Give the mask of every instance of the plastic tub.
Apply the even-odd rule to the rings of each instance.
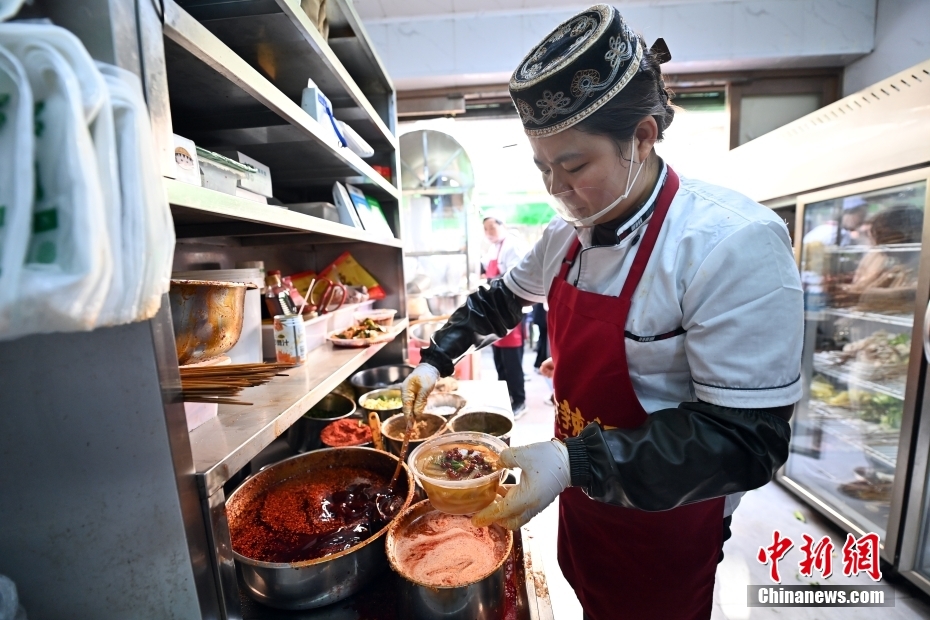
[[[328,324],[327,331],[330,333],[343,330],[355,324],[354,317],[355,313],[360,312],[368,311],[372,309],[374,304],[374,300],[369,300],[364,302],[356,304],[346,304],[336,310],[325,315],[328,319]]]
[[[328,319],[328,315],[323,315],[314,318],[305,320],[305,346],[308,353],[313,350],[323,345],[326,341]],[[273,325],[262,323],[262,351],[264,359],[276,359],[274,340]]]
[[[418,460],[425,452],[434,448],[442,448],[456,444],[466,444],[479,445],[499,454],[508,447],[503,441],[486,433],[466,432],[458,432],[435,437],[416,447],[411,454],[408,463],[417,481],[423,488],[432,504],[436,509],[449,514],[472,514],[490,505],[496,497],[498,487],[506,474],[507,470],[503,469],[481,477],[469,480],[445,480],[426,476],[421,473]]]
[[[356,323],[360,323],[366,319],[370,319],[379,325],[386,327],[392,326],[397,310],[391,309],[376,309],[378,310],[356,311],[353,316]]]

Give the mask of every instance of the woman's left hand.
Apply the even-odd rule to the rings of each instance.
[[[522,470],[520,483],[509,489],[505,496],[496,498],[492,504],[472,517],[472,523],[478,527],[483,527],[495,522],[508,529],[515,530],[529,521],[553,501],[571,482],[568,452],[564,444],[556,439],[555,440],[506,449],[501,453],[500,462],[506,467],[512,468],[517,467]]]

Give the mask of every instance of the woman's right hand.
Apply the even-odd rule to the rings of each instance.
[[[424,412],[428,397],[434,388],[440,377],[440,371],[428,363],[420,363],[415,369],[404,381],[402,387],[402,410],[409,423],[414,416],[419,416]]]
[[[540,373],[545,377],[550,379],[553,377],[555,365],[551,357],[545,360],[540,366]]]

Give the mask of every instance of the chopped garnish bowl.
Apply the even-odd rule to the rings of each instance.
[[[407,462],[417,481],[421,485],[434,508],[445,513],[459,515],[473,514],[490,505],[496,497],[498,488],[506,473],[506,467],[482,476],[469,479],[453,480],[426,475],[422,470],[424,455],[437,449],[445,450],[457,445],[473,445],[498,455],[509,446],[503,441],[489,434],[476,432],[460,432],[437,436],[423,443],[413,450]]]

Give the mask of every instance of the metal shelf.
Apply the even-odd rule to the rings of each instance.
[[[921,251],[921,243],[903,243],[901,244],[879,245],[878,246],[868,245],[835,246],[825,247],[823,252],[831,254],[865,253],[875,251],[880,251],[886,253],[898,253],[903,252],[908,253]]]
[[[905,399],[904,388],[898,389],[892,386],[889,386],[858,378],[851,374],[838,369],[830,368],[822,364],[815,361],[814,366],[815,371],[846,383],[851,386],[856,386],[871,392],[883,394],[903,401]]]
[[[913,328],[913,316],[909,315],[888,315],[876,313],[859,311],[852,309],[826,308],[820,311],[823,314],[843,318],[882,323],[897,326],[909,328]]]
[[[241,237],[300,232],[319,235],[321,243],[345,240],[358,241],[398,248],[402,247],[402,241],[395,238],[388,239],[377,237],[364,230],[276,207],[267,205],[174,180],[164,179],[178,237],[183,238],[221,236],[232,236]]]
[[[174,132],[194,140],[198,145],[214,149],[236,149],[269,166],[276,190],[284,190],[301,199],[330,195],[332,184],[337,181],[361,185],[367,193],[379,200],[400,200],[400,191],[349,149],[334,146],[322,126],[289,97],[206,28],[171,0],[165,0],[165,54]],[[383,163],[389,163],[394,153],[389,153]]]
[[[206,497],[213,495],[231,477],[288,428],[310,408],[344,381],[358,368],[389,343],[382,343],[364,348],[337,348],[328,342],[311,352],[308,361],[301,366],[286,371],[287,377],[277,377],[269,383],[243,391],[241,398],[255,404],[250,406],[221,405],[218,416],[190,432],[190,441],[195,471]],[[407,327],[408,319],[396,321],[393,329],[396,338]]]
[[[397,150],[397,140],[337,55],[301,8],[299,0],[241,0],[237,2],[205,3],[201,0],[177,0],[180,5],[232,50],[267,79],[291,100],[299,103],[308,78],[312,79],[332,102],[335,116],[349,124],[378,152]]]

